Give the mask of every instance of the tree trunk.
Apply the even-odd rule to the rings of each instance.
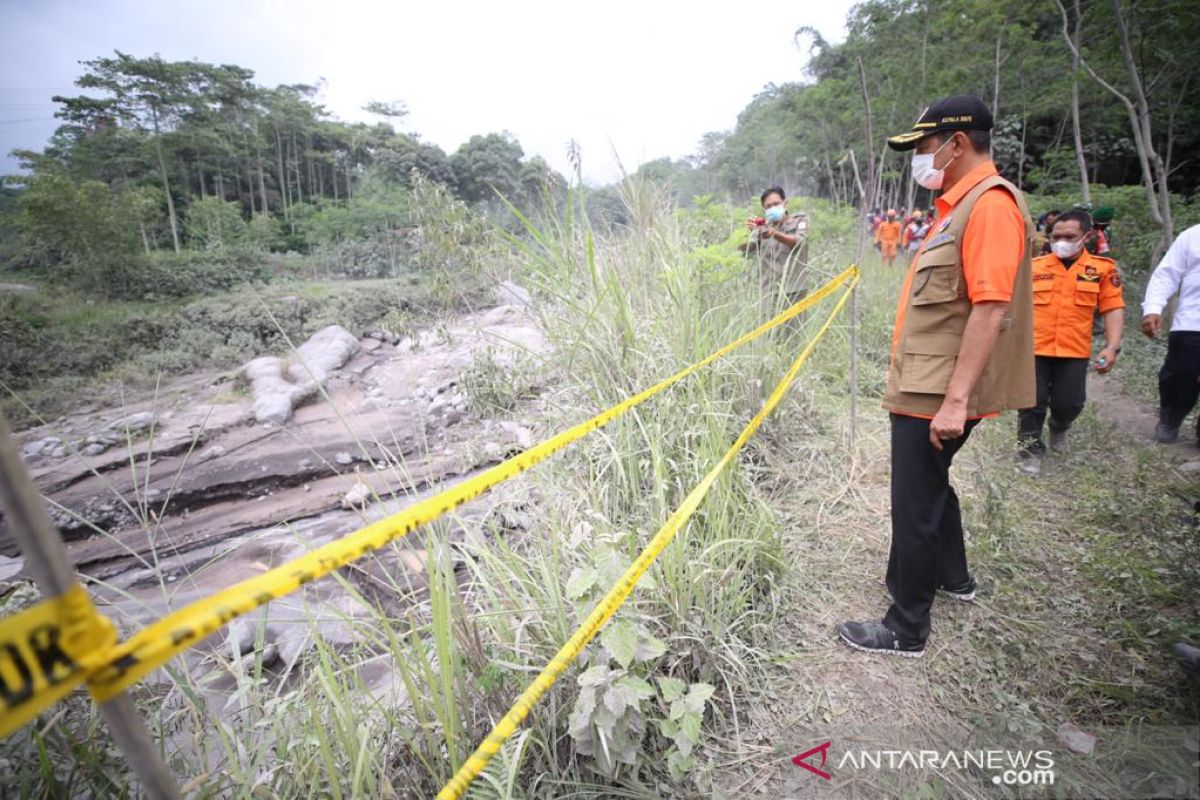
[[[323,180],[318,189],[318,183],[315,176],[314,163],[311,156],[312,152],[312,141],[311,134],[305,133],[305,159],[308,176],[308,193],[311,197],[315,190],[319,196],[323,194]]]
[[[1113,20],[1117,29],[1119,46],[1125,66],[1135,93],[1136,103],[1097,73],[1086,60],[1070,36],[1067,13],[1061,0],[1055,0],[1061,15],[1063,37],[1085,71],[1107,91],[1119,100],[1125,108],[1129,118],[1142,173],[1142,179],[1151,216],[1163,233],[1153,253],[1158,256],[1173,240],[1173,227],[1166,176],[1162,160],[1154,150],[1151,126],[1150,110],[1134,58],[1128,30],[1120,0],[1113,0]]]
[[[255,194],[254,183],[254,175],[252,166],[248,158],[245,167],[246,175],[245,175],[250,205],[251,216],[258,213]]]
[[[1170,195],[1165,165],[1154,146],[1151,124],[1151,110],[1137,66],[1120,0],[1113,0],[1114,20],[1117,28],[1120,49],[1136,98],[1137,124],[1141,132],[1141,145],[1138,150],[1144,150],[1144,157],[1150,168],[1150,173],[1158,195],[1159,223],[1162,229],[1161,251],[1156,253],[1154,260],[1169,246],[1174,237]]]
[[[255,146],[256,162],[258,177],[258,182],[261,200],[261,205],[263,213],[269,213],[269,207],[267,194],[265,184],[265,171],[262,156],[260,138],[255,130]]]
[[[276,159],[277,179],[281,198],[283,215],[285,220],[289,220],[289,207],[287,182],[284,171],[284,167],[282,141],[277,126],[273,126],[275,135],[276,147]]]
[[[995,49],[994,70],[993,97],[992,109],[993,125],[998,124],[999,96],[1000,90],[1001,47],[1003,33],[999,32],[997,36]],[[989,151],[989,156],[994,158],[994,136]]]
[[[1075,0],[1074,7],[1076,16],[1073,34],[1072,65],[1071,108],[1074,143],[1080,174],[1082,199],[1085,204],[1091,204],[1090,184],[1089,184],[1086,158],[1082,140],[1079,103],[1078,71],[1080,66],[1079,45],[1081,39],[1082,17],[1081,0]]]
[[[1021,189],[1023,182],[1024,162],[1026,155],[1028,116],[1026,104],[1023,99],[1022,104],[1022,114],[1020,146],[1018,158],[1017,179],[1016,186]],[[1022,78],[1022,96],[1024,99],[1024,81]]]
[[[178,254],[181,250],[181,246],[174,202],[171,194],[161,142],[157,111],[155,106],[151,105],[155,147],[160,176],[164,191],[168,210],[169,223],[172,235],[174,250]]]
[[[916,190],[917,186],[915,182],[910,178],[906,183],[905,208],[909,210],[914,208]],[[901,171],[901,181],[910,173],[910,164],[905,164]]]
[[[877,194],[875,182],[875,165],[872,148],[873,140],[872,117],[870,99],[868,92],[864,66],[860,56],[857,60],[860,82],[860,87],[865,113],[865,125],[866,147],[865,151],[868,159],[867,170],[867,191],[871,193],[870,196],[863,196],[863,202],[867,209],[872,208]],[[857,176],[857,165],[855,165]]]
[[[864,213],[868,212],[872,209],[868,204],[866,192],[863,185],[858,167],[857,161],[853,147],[851,147],[848,152],[851,163],[854,179],[863,208],[861,209]]]

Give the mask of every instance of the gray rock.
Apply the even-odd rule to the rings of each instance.
[[[341,506],[345,509],[353,510],[363,508],[373,497],[371,487],[360,481],[354,484],[341,500]]]
[[[462,421],[465,415],[464,411],[460,408],[451,406],[446,408],[443,415],[444,424],[448,426],[457,424]]]
[[[35,441],[27,443],[22,449],[22,453],[25,457],[30,458],[48,454],[48,452],[61,445],[61,439],[54,437],[46,437]]]
[[[96,456],[102,454],[107,449],[107,445],[97,442],[86,445],[83,449],[83,454],[89,456]]]
[[[1179,471],[1185,474],[1189,474],[1200,473],[1200,460],[1183,463],[1178,467]]]
[[[529,429],[515,423],[508,421],[501,421],[500,424],[501,429],[510,434],[521,449],[528,449],[533,446],[533,437],[532,433]]]
[[[108,426],[109,429],[120,433],[130,432],[131,433],[139,432],[150,428],[154,423],[156,418],[154,412],[150,411],[144,411],[131,414],[119,420],[115,421]]]
[[[69,451],[65,446],[59,445],[50,450],[49,455],[54,458],[63,458],[67,456]]]
[[[323,383],[330,373],[342,367],[353,355],[359,351],[360,345],[358,338],[341,326],[333,325],[319,330],[297,348],[287,372],[288,377],[295,383],[302,385],[307,382]]]
[[[257,422],[266,424],[281,425],[288,421],[296,405],[316,391],[316,384],[296,385],[284,377],[284,365],[280,358],[268,356],[254,359],[242,368],[242,374],[250,384],[254,395],[253,412]]]
[[[378,339],[374,338],[365,338],[360,341],[360,347],[367,352],[373,352],[377,350],[382,346],[382,342]]]
[[[255,359],[243,366],[241,373],[250,384],[254,395],[253,411],[257,422],[265,424],[282,425],[288,421],[296,407],[316,394],[318,389],[328,378],[332,372],[342,367],[360,348],[359,340],[342,327],[334,325],[320,330],[297,348],[291,364],[270,356]]]
[[[1082,730],[1068,722],[1062,722],[1057,729],[1057,738],[1068,750],[1083,755],[1087,755],[1092,753],[1096,743],[1097,737]]]
[[[257,640],[258,628],[258,618],[243,618],[234,619],[228,626],[226,634],[226,645],[232,658],[238,658],[253,651]]]
[[[281,658],[278,647],[273,643],[267,643],[262,650],[261,659],[262,666],[268,668],[276,666],[280,662]]]
[[[313,465],[313,460],[308,458],[304,458],[298,462],[297,468],[301,470],[306,470],[310,469]]]
[[[345,466],[352,464],[355,459],[349,452],[342,451],[337,453],[334,460],[337,464]]]
[[[527,290],[512,281],[506,280],[499,285],[496,290],[496,298],[499,303],[511,305],[521,308],[527,308],[531,301],[531,295]]]
[[[198,458],[202,463],[226,455],[226,448],[220,445],[213,445],[200,453]]]
[[[5,581],[16,575],[23,569],[24,561],[22,557],[11,557],[0,555],[0,581]]]
[[[525,531],[530,528],[532,520],[530,516],[527,512],[518,510],[506,509],[499,513],[501,525],[504,529],[514,531]]]

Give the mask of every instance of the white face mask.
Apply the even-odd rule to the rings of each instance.
[[[911,161],[911,170],[914,181],[924,188],[931,190],[937,190],[942,187],[944,180],[944,171],[945,167],[938,169],[933,166],[936,154],[952,140],[948,139],[932,153],[926,154],[913,154]],[[953,159],[945,165],[949,166]]]
[[[1056,240],[1051,243],[1052,252],[1060,259],[1068,259],[1074,257],[1082,249],[1083,241],[1061,240]]]

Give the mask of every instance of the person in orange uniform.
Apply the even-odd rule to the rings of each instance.
[[[1021,191],[1000,176],[990,158],[992,115],[986,103],[974,95],[954,95],[929,105],[910,131],[887,140],[892,150],[912,150],[913,179],[930,191],[942,190],[932,228],[912,260],[899,299],[884,404],[891,416],[891,542],[886,581],[893,602],[881,620],[841,623],[837,635],[851,647],[868,652],[913,657],[922,656],[930,630],[933,599],[938,592],[960,601],[972,601],[977,585],[968,568],[959,501],[949,477],[952,460],[980,420],[1007,410],[1027,407],[1035,402],[1031,264],[1033,226]]]
[[[1037,405],[1019,411],[1020,470],[1029,475],[1039,475],[1046,449],[1042,439],[1043,424],[1049,411],[1050,449],[1057,451],[1065,450],[1067,431],[1083,409],[1086,398],[1086,378],[1092,351],[1093,317],[1097,309],[1103,318],[1106,343],[1095,362],[1097,372],[1108,373],[1118,358],[1123,330],[1124,304],[1121,279],[1117,265],[1112,259],[1090,253],[1085,246],[1094,234],[1091,217],[1085,209],[1073,209],[1058,216],[1049,232],[1052,253],[1033,260],[1034,331]]]
[[[890,267],[894,264],[897,254],[902,231],[902,226],[897,217],[896,209],[888,209],[886,220],[879,225],[876,231],[876,240],[880,247],[880,251],[885,264]]]

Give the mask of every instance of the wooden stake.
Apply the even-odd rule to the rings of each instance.
[[[42,594],[48,598],[60,596],[77,584],[64,545],[47,512],[41,498],[18,453],[15,442],[4,416],[0,413],[0,502],[8,516],[10,528],[24,558],[26,567],[37,583]],[[141,789],[147,797],[174,800],[182,797],[174,779],[139,717],[132,699],[123,693],[99,707],[112,735],[141,782]]]

